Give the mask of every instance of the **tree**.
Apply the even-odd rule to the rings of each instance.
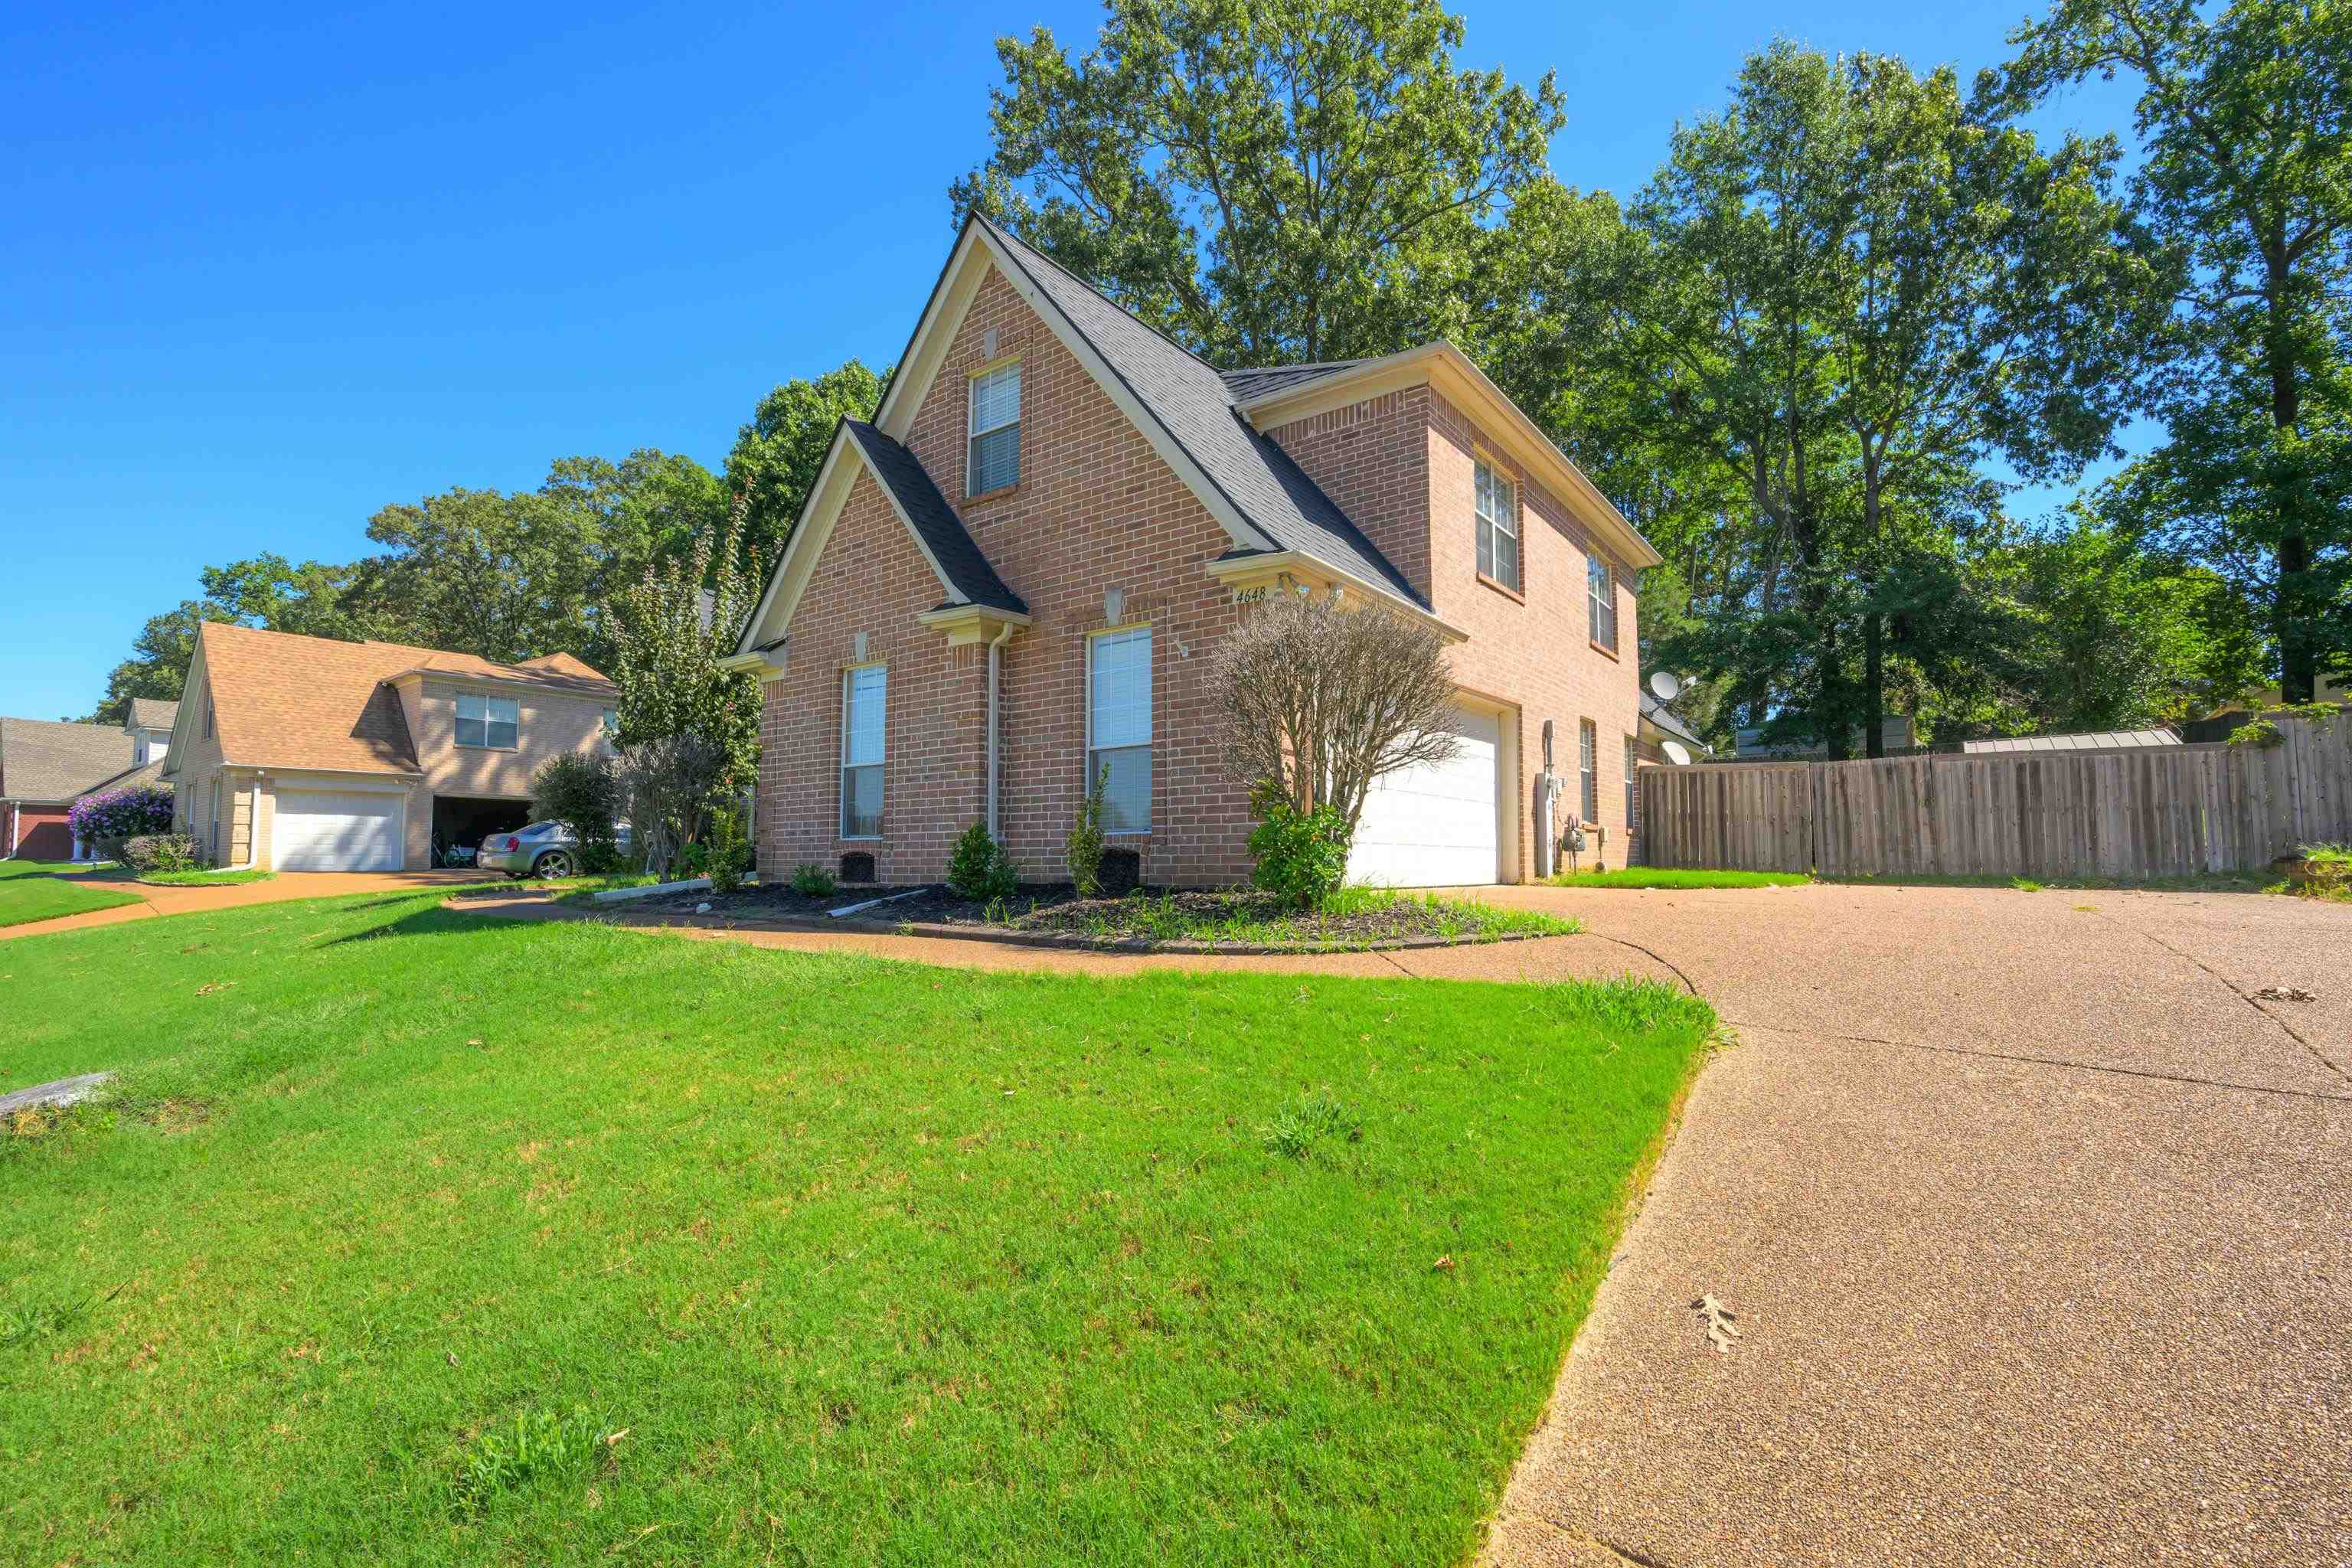
[[[1224,718],[1223,752],[1229,772],[1249,786],[1269,784],[1300,815],[1326,806],[1338,811],[1351,841],[1371,783],[1403,767],[1449,762],[1459,747],[1453,722],[1454,687],[1436,633],[1374,604],[1350,605],[1341,595],[1273,594],[1248,610],[1218,648],[1210,683]]]
[[[720,758],[712,788],[723,794],[749,789],[756,779],[761,691],[750,672],[719,668],[752,614],[765,582],[761,562],[745,563],[740,540],[749,500],[740,497],[725,526],[699,533],[683,557],[648,564],[637,580],[615,595],[603,614],[615,644],[610,672],[620,689],[618,745],[632,752],[654,742],[688,734],[709,741]]]
[[[1464,318],[1469,281],[1490,248],[1486,223],[1545,170],[1548,138],[1565,121],[1561,97],[1549,73],[1530,92],[1497,72],[1457,69],[1463,24],[1432,0],[1107,0],[1108,20],[1093,50],[1074,60],[1047,30],[997,41],[1006,85],[992,94],[992,155],[950,191],[956,217],[975,209],[998,220],[1175,339],[1221,364],[1305,362],[1387,353],[1440,335]]]
[[[751,420],[740,427],[725,466],[727,491],[748,499],[740,543],[748,560],[778,561],[842,418],[869,419],[878,407],[888,374],[878,374],[854,358],[814,380],[796,379],[779,385],[760,400]]]
[[[540,492],[577,516],[593,521],[602,555],[632,570],[645,562],[683,555],[698,534],[722,522],[728,512],[727,489],[719,479],[689,457],[641,447],[618,463],[600,457],[570,457],[552,463]]]
[[[200,625],[206,621],[225,622],[236,619],[226,608],[208,601],[188,600],[173,610],[149,618],[133,642],[131,656],[110,671],[105,697],[86,721],[113,725],[126,722],[133,698],[177,702],[182,697]]]
[[[2168,443],[2142,464],[2127,498],[2137,523],[2228,573],[2265,608],[2287,701],[2309,701],[2321,668],[2352,661],[2352,620],[2345,613],[2347,544],[2352,545],[2352,10],[2335,0],[2239,0],[2218,11],[2191,0],[2058,0],[2047,16],[2011,35],[2019,57],[1984,91],[2028,104],[2089,76],[2132,72],[2143,84],[2135,121],[2147,156],[2132,184],[2137,206],[2156,246],[2187,270],[2176,305],[2189,350],[2159,390]]]
[[[557,755],[542,765],[531,784],[533,818],[558,821],[570,830],[582,847],[583,868],[593,871],[607,868],[616,860],[616,819],[621,805],[620,788],[614,765],[603,757],[574,752]]]
[[[724,796],[729,760],[719,744],[700,733],[683,732],[645,740],[622,750],[617,773],[620,795],[633,829],[633,848],[644,856],[644,866],[657,876],[666,878],[685,846],[701,841],[717,803]]]

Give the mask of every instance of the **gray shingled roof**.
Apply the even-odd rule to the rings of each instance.
[[[37,801],[70,800],[132,766],[134,743],[128,732],[117,726],[0,718],[0,798]]]
[[[81,792],[84,795],[100,793],[107,793],[160,784],[168,756],[157,756],[146,763],[131,768],[99,782]]]
[[[1024,274],[1065,316],[1150,415],[1249,524],[1265,536],[1267,550],[1297,550],[1390,590],[1410,604],[1426,610],[1429,604],[1279,446],[1255,430],[1237,410],[1225,377],[1215,368],[1149,328],[1081,279],[981,216],[975,216]]]
[[[1646,690],[1639,690],[1638,694],[1641,714],[1656,727],[1682,739],[1704,751],[1712,751],[1678,714]]]
[[[131,701],[127,728],[157,731],[170,731],[174,724],[179,706],[178,701],[132,698]]]
[[[1286,390],[1347,371],[1365,363],[1362,359],[1293,365],[1222,371],[1221,377],[1234,401],[1238,405],[1274,392]]]
[[[929,476],[909,451],[869,423],[845,419],[843,424],[913,525],[954,590],[971,603],[1026,615],[1027,605],[1004,584]]]

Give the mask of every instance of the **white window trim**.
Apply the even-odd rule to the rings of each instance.
[[[1513,573],[1509,579],[1493,572],[1481,574],[1515,593],[1524,593],[1524,563],[1517,521],[1519,506],[1519,485],[1516,477],[1483,457],[1474,458],[1474,526],[1487,526],[1513,541]],[[1499,514],[1492,515],[1479,510],[1477,472],[1481,468],[1488,475],[1487,490],[1507,485],[1511,494],[1507,517]],[[1489,548],[1489,556],[1499,563],[1499,551]]]
[[[882,660],[872,660],[843,668],[841,678],[841,712],[838,763],[835,773],[837,805],[835,823],[837,842],[878,843],[885,840],[886,834],[855,835],[848,833],[849,805],[845,775],[851,766],[846,760],[851,721],[850,684],[856,672],[877,668],[884,671],[883,703],[883,756],[877,763],[858,765],[883,768],[886,816],[887,781],[887,664]]]
[[[453,710],[453,744],[460,748],[504,752],[520,752],[522,729],[522,710],[519,700],[475,693],[461,693],[455,700]],[[500,721],[490,718],[490,704],[504,703],[514,709],[515,742],[503,747],[489,741],[491,723]],[[466,742],[458,726],[464,721],[463,707],[468,700],[484,703],[482,719],[483,739],[479,742]]]
[[[978,428],[978,394],[982,383],[1003,371],[1012,370],[1020,377],[1022,363],[1018,356],[995,362],[970,374],[967,384],[966,489],[967,498],[1011,488],[1020,482],[1020,468],[1017,435],[1015,440],[1015,472],[1011,485],[994,486],[985,490],[976,488],[972,458],[974,447],[980,437],[1008,428],[1017,428],[1022,421],[1026,376],[1022,376],[1014,395],[1013,416],[984,428]]]
[[[1601,799],[1598,734],[1597,725],[1593,721],[1580,719],[1579,727],[1580,773],[1580,815],[1589,826],[1597,823]]]
[[[1141,631],[1152,633],[1153,622],[1138,621],[1100,628],[1087,634],[1084,662],[1085,744],[1082,749],[1080,790],[1082,795],[1092,789],[1096,778],[1094,723],[1094,647],[1101,637]],[[1149,836],[1154,830],[1158,793],[1156,702],[1157,695],[1156,677],[1147,658],[1147,679],[1150,682],[1152,731],[1141,747],[1150,755],[1154,764],[1151,792],[1147,801],[1146,820],[1141,827],[1103,828],[1105,837],[1138,837]],[[1153,651],[1156,656],[1156,635],[1152,637]],[[1125,750],[1132,747],[1108,748]]]

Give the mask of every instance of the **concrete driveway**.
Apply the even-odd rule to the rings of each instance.
[[[1821,887],[1706,894],[1495,889],[1486,896],[1576,913],[1636,968],[1684,977],[1737,1027],[1739,1042],[1706,1070],[1505,1501],[1486,1558],[1493,1563],[2212,1563],[2337,1565],[2352,1560],[2352,908],[2262,896]],[[1738,1313],[1737,1348],[1716,1354],[1691,1304],[1706,1291]],[[2316,1001],[2263,1000],[2267,985],[2306,987]]]
[[[117,923],[155,916],[363,892],[452,887],[493,879],[485,873],[465,869],[435,869],[416,872],[281,873],[266,881],[206,887],[173,887],[147,885],[99,873],[78,873],[79,878],[136,894],[143,902],[0,928],[0,940]]]

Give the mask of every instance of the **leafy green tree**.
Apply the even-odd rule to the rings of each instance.
[[[177,701],[182,698],[200,626],[205,621],[228,622],[236,617],[225,608],[209,601],[187,600],[174,609],[148,619],[133,641],[131,657],[116,665],[109,675],[105,697],[86,721],[117,725],[128,720],[131,699]]]
[[[1487,226],[1518,189],[1545,174],[1548,138],[1565,121],[1561,96],[1549,73],[1531,92],[1496,72],[1457,68],[1463,23],[1432,0],[1106,0],[1108,19],[1093,49],[1075,59],[1046,29],[997,42],[1006,86],[992,94],[992,155],[950,191],[956,216],[975,209],[996,218],[1167,333],[1220,364],[1307,362],[1391,352],[1448,332],[1462,321],[1492,239]]]
[[[888,373],[878,374],[855,358],[813,380],[798,378],[777,386],[761,400],[751,421],[741,426],[725,466],[727,492],[749,500],[738,543],[751,560],[778,561],[841,418],[868,419],[878,407]]]
[[[2118,503],[2143,527],[2225,572],[2264,608],[2288,701],[2310,700],[2320,668],[2352,662],[2352,618],[2346,616],[2347,550],[2352,543],[2352,10],[2338,0],[2241,0],[2219,9],[2189,0],[2058,0],[2046,16],[2011,35],[2019,56],[1984,92],[2028,104],[2087,77],[2130,73],[2142,84],[2135,120],[2146,156],[2132,188],[2151,244],[2186,268],[2177,315],[2188,348],[2157,401],[2169,440],[2136,469]]]
[[[722,668],[764,587],[764,566],[756,558],[746,563],[740,540],[748,502],[740,497],[724,525],[698,534],[684,556],[650,563],[612,599],[604,614],[616,645],[609,672],[621,689],[617,743],[625,753],[679,736],[698,737],[718,748],[715,792],[722,795],[751,788],[757,777],[760,686],[749,672]]]
[[[688,457],[641,447],[618,463],[598,457],[570,457],[553,462],[540,492],[572,512],[596,522],[602,555],[632,570],[645,562],[685,554],[698,535],[723,522],[728,511],[728,491],[718,477]]]

